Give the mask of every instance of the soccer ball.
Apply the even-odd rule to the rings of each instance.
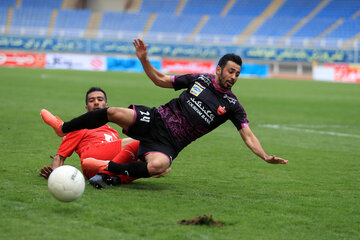
[[[58,200],[64,202],[70,202],[75,200],[79,198],[83,194],[85,187],[85,181],[83,176],[81,172],[76,168],[72,166],[67,165],[63,165],[63,166],[56,168],[50,175],[48,179],[48,187],[53,197]]]

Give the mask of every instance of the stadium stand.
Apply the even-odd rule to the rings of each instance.
[[[99,27],[98,33],[98,37],[101,38],[116,38],[117,34],[118,28],[124,17],[124,16],[123,12],[116,12],[104,11],[101,23]]]
[[[143,1],[140,9],[139,12],[152,13],[171,13],[175,14],[177,8],[180,2],[180,0],[170,0],[172,1],[166,0],[146,0],[144,1]]]
[[[341,18],[347,18],[351,16],[357,12],[360,8],[360,1],[346,0],[333,0],[328,3],[317,15],[306,24],[297,32],[292,37],[299,38],[306,38],[311,39],[315,38],[334,24]],[[331,36],[335,38],[348,38],[342,30],[333,32],[333,33],[329,32],[328,36]],[[356,31],[359,32],[359,27]]]
[[[340,47],[360,38],[359,20],[360,16],[360,0],[256,0],[256,4],[253,0],[151,0],[121,1],[124,5],[123,9],[129,9],[129,11],[93,11],[89,9],[61,9],[74,1],[56,0],[0,0],[0,34],[31,35],[81,38],[85,37],[129,40],[141,36],[150,41],[183,42],[227,44],[240,44],[290,46],[329,46]],[[133,5],[124,6],[129,3]]]
[[[144,14],[126,12],[124,14],[124,18],[122,22],[120,22],[118,28],[120,31],[131,32],[141,33],[145,27],[150,15],[149,13],[142,13]],[[137,34],[133,36],[128,36],[132,38],[138,36],[138,34]]]
[[[328,5],[315,17],[320,18],[331,18],[335,19],[343,17],[349,17],[359,10],[360,8],[360,1],[355,0],[332,0],[334,1],[330,1]]]
[[[145,27],[151,13],[137,13],[123,12],[105,11],[99,28],[97,36],[100,38],[109,38],[111,39],[122,38],[122,35],[126,34],[130,38],[138,37]]]
[[[44,8],[14,8],[12,24],[10,33],[13,34],[23,35],[46,36],[48,28],[50,21],[51,14],[51,10]]]
[[[16,0],[1,0],[0,3],[0,8],[2,8],[15,7],[16,5]]]
[[[253,16],[236,16],[211,16],[202,29],[198,33],[195,37],[195,40],[199,42],[207,42],[224,43],[228,44],[234,42],[236,35],[240,34],[253,19]]]
[[[89,20],[91,14],[91,10],[65,9],[60,9],[58,12],[57,19],[56,19],[53,31],[53,36],[64,37],[77,37],[75,38],[83,37],[86,31]]]
[[[0,34],[5,34],[7,21],[8,9],[8,7],[2,7],[1,5],[0,12]]]
[[[52,9],[56,8],[59,9],[61,8],[62,0],[22,0],[21,3],[21,7],[24,8],[48,8]]]
[[[335,29],[324,36],[324,37],[317,41],[315,41],[315,46],[325,46],[323,45],[329,46],[336,47],[340,44],[342,44],[359,34],[360,24],[360,18],[352,19],[354,18],[348,18],[344,20],[343,20]]]
[[[185,4],[181,13],[184,14],[188,15],[193,14],[198,15],[202,15],[206,14],[211,15],[220,15],[221,12],[224,8],[227,2],[228,1],[210,0],[187,0]]]
[[[276,43],[292,29],[316,7],[322,0],[306,0],[302,1],[294,0],[287,0],[272,17],[269,18],[253,35],[253,37],[257,38],[259,43],[265,43],[268,39],[267,35],[272,37],[272,42]]]
[[[180,42],[186,41],[189,36],[193,31],[203,16],[197,15],[186,15],[182,14],[182,15],[167,14],[163,14],[158,14],[154,22],[150,28],[146,36],[146,40],[159,41],[182,41]]]
[[[245,16],[252,16],[254,17],[259,16],[272,1],[270,0],[257,0],[255,5],[253,0],[237,0],[227,14],[230,15],[240,16],[238,15]]]

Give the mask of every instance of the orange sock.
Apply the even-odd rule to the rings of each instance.
[[[81,162],[83,169],[90,171],[99,171],[97,172],[104,171],[107,167],[107,166],[110,161],[106,160],[98,160],[94,158],[86,158],[81,161]]]
[[[127,163],[135,161],[137,161],[137,154],[139,146],[139,141],[134,141],[136,142],[133,142],[124,147],[115,157],[115,158],[111,160],[116,163]]]

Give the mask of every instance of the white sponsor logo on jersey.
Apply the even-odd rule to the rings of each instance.
[[[108,142],[113,142],[114,140],[113,141],[113,136],[106,134],[104,134],[105,140]]]

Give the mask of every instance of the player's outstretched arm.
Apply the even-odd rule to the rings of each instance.
[[[54,169],[63,165],[66,158],[59,155],[55,155],[54,157],[51,156],[49,157],[53,159],[52,166],[45,166],[41,169],[40,176],[41,176],[46,179],[48,179],[50,175]]]
[[[167,75],[161,72],[154,67],[150,62],[147,56],[147,49],[148,45],[145,45],[143,41],[140,39],[135,39],[133,42],[134,46],[136,50],[136,54],[140,61],[147,76],[152,80],[155,85],[160,87],[167,88],[173,88],[172,82],[171,81],[170,76]]]
[[[253,133],[249,127],[245,127],[245,128],[240,129],[239,133],[247,146],[257,155],[263,159],[265,161],[272,164],[286,164],[288,161],[284,159],[274,156],[270,156],[265,152],[256,136]]]

